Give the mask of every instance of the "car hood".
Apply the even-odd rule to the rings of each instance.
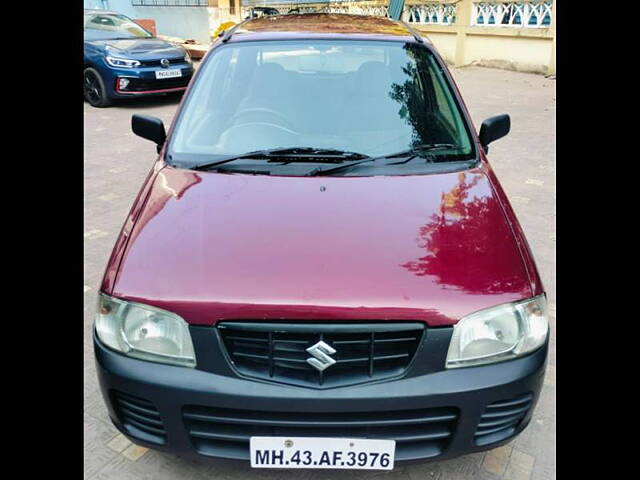
[[[135,38],[133,39],[113,39],[88,41],[88,43],[105,51],[106,53],[116,55],[125,55],[130,58],[141,60],[164,58],[172,58],[179,57],[184,55],[184,50],[180,47],[156,38]]]
[[[531,285],[513,232],[485,169],[476,169],[455,173],[406,176],[340,177],[287,177],[197,172],[166,167],[150,178],[147,197],[131,229],[124,227],[125,247],[112,292],[114,296],[153,305],[178,313],[189,323],[211,325],[223,319],[372,320],[419,320],[434,326],[455,324],[463,315],[498,304],[532,296]]]

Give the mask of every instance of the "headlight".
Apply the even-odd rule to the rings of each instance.
[[[126,355],[145,360],[189,367],[196,367],[194,350],[187,323],[180,317],[170,312],[137,303],[128,302],[101,294],[98,301],[98,309],[95,326],[98,337],[105,345]]]
[[[140,66],[141,64],[139,61],[130,59],[120,58],[109,56],[105,57],[107,63],[112,66],[118,68],[134,68]]]
[[[542,346],[547,336],[548,328],[546,298],[543,294],[529,300],[501,305],[475,313],[461,319],[455,326],[447,357],[446,368],[455,368],[499,362],[524,355]]]
[[[184,61],[188,63],[191,63],[191,58],[188,52],[188,51],[185,50]]]

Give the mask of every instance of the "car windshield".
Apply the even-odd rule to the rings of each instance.
[[[384,156],[426,145],[438,146],[427,154],[436,163],[476,159],[473,143],[457,102],[440,66],[428,48],[415,43],[364,41],[306,41],[288,40],[230,44],[219,47],[205,63],[178,119],[169,149],[170,162],[186,166],[259,150],[295,148],[330,149],[361,154],[361,158]],[[404,165],[396,159],[398,174]],[[225,168],[236,164],[226,163]]]
[[[105,13],[85,13],[84,18],[84,33],[85,39],[92,40],[123,38],[149,38],[153,35],[124,15]]]

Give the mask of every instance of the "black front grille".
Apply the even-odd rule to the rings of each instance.
[[[130,82],[124,90],[121,90],[122,93],[130,92],[149,91],[170,89],[175,88],[186,87],[190,81],[191,75],[185,76],[175,78],[153,79],[129,78]]]
[[[233,367],[241,374],[271,381],[315,388],[327,388],[371,381],[402,375],[409,365],[421,341],[425,326],[420,323],[352,324],[274,324],[225,322],[217,325]],[[337,351],[329,356],[336,362],[321,372],[307,361],[314,357],[306,350],[322,341]]]
[[[482,416],[475,434],[475,443],[480,446],[500,441],[514,434],[515,430],[530,409],[533,396],[529,393],[512,399],[495,402],[487,406]]]
[[[141,61],[141,66],[145,67],[154,66],[161,66],[161,62],[160,58],[155,60],[147,60]],[[184,57],[175,57],[177,58],[172,58],[166,59],[169,61],[169,65],[185,64],[188,62],[185,62]]]
[[[166,434],[162,420],[158,411],[154,405],[147,400],[117,391],[112,391],[113,402],[121,423],[132,436],[145,440],[152,443],[163,444],[166,442]]]
[[[311,412],[269,412],[195,406],[185,406],[183,410],[183,417],[193,445],[200,454],[211,456],[222,456],[244,460],[249,459],[249,442],[251,436],[327,437],[350,438],[386,439],[396,441],[396,460],[407,460],[440,456],[446,449],[454,432],[459,412],[454,408],[436,408],[412,410],[325,413]]]

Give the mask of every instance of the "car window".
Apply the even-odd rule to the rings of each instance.
[[[475,154],[468,129],[448,83],[428,48],[413,43],[364,41],[290,41],[250,42],[225,45],[216,49],[204,64],[178,119],[170,147],[171,158],[240,154],[255,150],[294,147],[332,148],[375,156],[390,154],[423,144],[450,144],[457,148],[432,154],[454,161],[473,158]]]
[[[439,107],[438,112],[442,118],[447,124],[452,129],[456,127],[455,114],[454,115],[455,106],[453,100],[448,92],[445,92],[442,86],[442,82],[432,78],[432,82],[433,88],[437,101]],[[436,70],[432,69],[429,74],[432,76],[436,74]]]
[[[84,21],[84,29],[85,37],[94,38],[145,38],[152,37],[152,34],[124,15],[114,14],[85,14]]]

